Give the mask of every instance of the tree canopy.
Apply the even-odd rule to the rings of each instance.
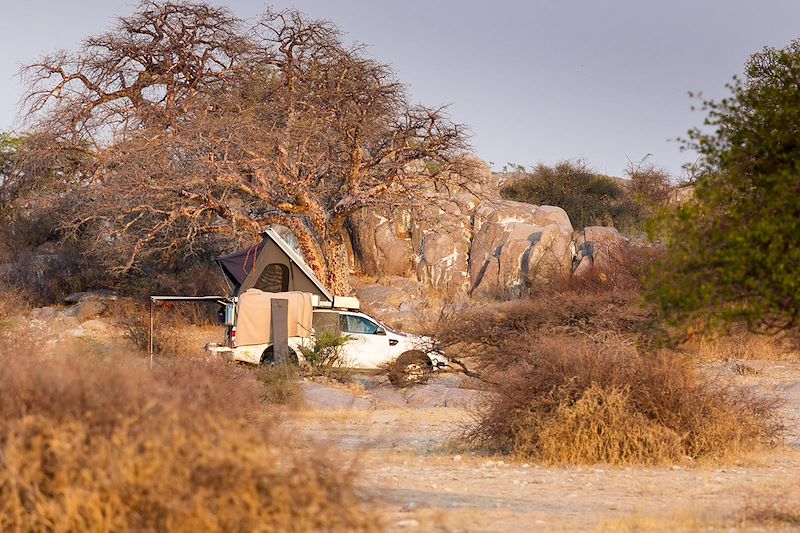
[[[250,27],[225,9],[200,3],[143,1],[132,15],[121,18],[113,30],[87,38],[78,52],[47,55],[24,69],[29,85],[25,106],[37,150],[29,150],[26,161],[40,161],[52,153],[81,152],[83,165],[62,180],[62,229],[88,245],[88,251],[119,273],[128,272],[142,262],[189,254],[219,238],[250,240],[268,224],[279,223],[293,230],[310,265],[335,293],[349,291],[343,231],[347,217],[368,206],[410,206],[427,200],[429,190],[468,185],[465,128],[449,120],[443,109],[412,104],[390,68],[366,56],[361,47],[344,45],[339,30],[328,22],[309,19],[295,10],[268,11]]]
[[[672,318],[733,321],[744,320],[755,329],[769,331],[797,327],[800,310],[800,41],[794,41],[783,49],[765,48],[751,57],[745,66],[744,79],[735,78],[728,86],[731,95],[719,101],[704,101],[701,108],[708,114],[703,127],[691,130],[684,145],[701,155],[694,200],[680,208],[674,218],[663,222],[661,236],[666,241],[667,255],[654,278],[654,297]]]

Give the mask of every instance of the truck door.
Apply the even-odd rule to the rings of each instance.
[[[376,368],[390,359],[389,350],[389,340],[384,329],[373,321],[365,317],[346,313],[340,313],[340,325],[343,334],[351,338],[343,347],[343,357],[346,366],[357,368]]]

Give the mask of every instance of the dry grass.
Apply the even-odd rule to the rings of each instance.
[[[443,334],[452,354],[454,349],[479,372],[490,395],[476,413],[476,423],[465,432],[468,443],[491,451],[510,453],[522,459],[559,464],[655,464],[704,459],[726,459],[776,444],[783,429],[777,417],[778,402],[731,385],[713,382],[696,370],[694,364],[675,354],[658,349],[660,333],[653,326],[652,316],[633,299],[614,292],[578,295],[574,294],[472,310],[455,317]]]
[[[8,327],[11,323],[13,317],[21,316],[27,314],[31,309],[29,301],[26,296],[22,293],[6,286],[4,282],[0,279],[0,329],[4,327]]]
[[[65,354],[55,357],[37,357],[34,351],[1,348],[0,401],[0,531],[244,531],[375,530],[381,526],[375,515],[363,507],[352,485],[354,471],[324,451],[297,447],[263,412],[262,388],[250,372],[236,367],[165,360],[151,372],[135,358],[113,357],[102,359],[80,354]]]
[[[796,334],[785,332],[775,335],[766,335],[749,332],[743,327],[737,327],[728,332],[720,333],[694,334],[680,347],[694,359],[704,361],[733,360],[777,360],[781,361],[800,360],[800,346]]]
[[[168,302],[156,306],[154,318],[154,350],[155,354],[191,359],[205,356],[204,346],[210,342],[222,342],[225,330],[216,323],[215,314],[217,310],[216,305],[206,304],[179,304]],[[128,298],[121,298],[110,303],[106,314],[109,320],[124,327],[124,336],[138,350],[147,351],[149,344],[149,306],[145,301]]]
[[[629,388],[619,389],[615,388],[607,389],[592,384],[574,403],[561,401],[557,404],[555,413],[543,420],[533,412],[520,422],[515,434],[514,452],[522,457],[543,457],[547,462],[568,464],[583,463],[605,463],[618,464],[655,462],[663,459],[672,460],[679,459],[680,439],[677,433],[647,418],[632,405]],[[539,433],[533,435],[532,428]]]
[[[707,531],[778,531],[785,530],[796,531],[800,525],[800,485],[794,485],[768,488],[762,487],[752,489],[754,492],[746,497],[741,505],[731,506],[735,509],[707,505],[679,506],[666,512],[641,511],[622,517],[601,520],[595,531],[602,532],[633,532],[656,531],[684,532]],[[739,504],[741,496],[733,493],[734,500]]]
[[[264,401],[271,404],[284,405],[296,407],[300,405],[302,398],[301,390],[299,386],[299,382],[301,375],[300,367],[289,362],[272,365],[267,365],[261,366],[255,370],[255,375],[257,380],[262,383],[264,387],[263,396]]]
[[[733,532],[739,530],[729,517],[704,511],[699,511],[693,507],[672,509],[666,514],[641,511],[619,518],[603,519],[594,530],[597,533],[642,533],[647,532],[680,533],[717,531]]]
[[[742,513],[742,521],[743,525],[751,527],[757,526],[768,527],[772,529],[781,528],[800,528],[800,480],[791,485],[778,487],[770,491],[752,495],[748,499]]]

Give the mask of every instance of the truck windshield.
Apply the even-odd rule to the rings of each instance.
[[[369,334],[376,334],[378,330],[378,325],[372,321],[362,317],[350,315],[342,315],[343,329],[346,333]]]

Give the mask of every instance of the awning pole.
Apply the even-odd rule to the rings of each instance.
[[[154,345],[153,335],[154,333],[154,302],[152,298],[150,300],[149,330],[148,345],[148,349],[150,360],[150,368],[153,369]]]

